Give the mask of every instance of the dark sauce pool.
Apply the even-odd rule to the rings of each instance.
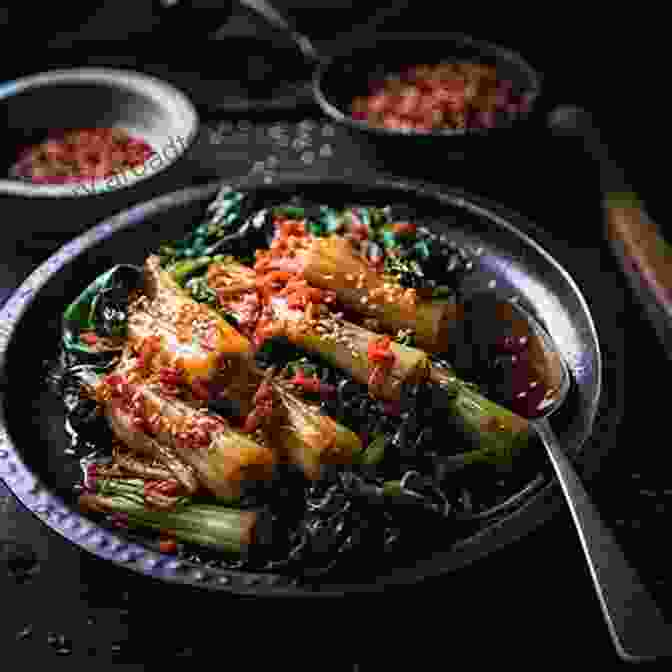
[[[478,294],[464,301],[464,320],[452,326],[448,339],[447,351],[441,357],[451,363],[459,376],[477,384],[485,396],[529,420],[543,414],[555,387],[547,353],[541,340],[534,333],[528,322],[513,305],[490,294]]]
[[[543,372],[539,372],[538,361],[530,345],[530,338],[526,336],[519,337],[505,336],[497,340],[494,345],[495,352],[491,365],[492,375],[486,383],[493,393],[493,397],[519,415],[531,419],[543,414],[547,406],[552,389],[544,379]]]

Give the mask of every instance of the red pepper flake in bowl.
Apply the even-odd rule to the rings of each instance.
[[[530,101],[522,91],[516,91],[512,81],[499,78],[495,66],[466,62],[443,62],[433,65],[425,64],[407,68],[400,74],[391,74],[371,85],[368,95],[356,97],[352,102],[350,111],[353,119],[365,122],[373,126],[401,130],[412,130],[428,132],[438,130],[462,130],[493,127],[495,118],[511,120],[520,113],[526,112]]]
[[[122,129],[112,128],[94,128],[88,129],[72,130],[51,135],[43,142],[23,150],[11,171],[11,176],[26,179],[38,184],[61,184],[86,180],[103,179],[142,165],[155,153],[149,144],[143,140],[132,136]]]

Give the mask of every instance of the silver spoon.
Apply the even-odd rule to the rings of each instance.
[[[239,0],[239,4],[259,15],[272,27],[281,32],[285,33],[295,44],[308,62],[317,65],[323,60],[323,56],[316,49],[309,37],[299,31],[290,17],[280,11],[269,2],[265,0]],[[382,6],[363,24],[359,26],[353,26],[348,35],[348,39],[354,41],[354,34],[365,33],[372,34],[384,25],[385,21],[396,16],[409,5],[409,0],[395,0]]]
[[[297,46],[303,55],[309,63],[318,64],[320,61],[320,56],[308,37],[297,30],[288,16],[284,15],[268,1],[264,0],[240,0],[240,4],[258,14],[266,20],[269,25],[282,32],[285,32],[288,36]]]
[[[549,422],[549,416],[562,405],[572,384],[567,364],[551,337],[536,319],[520,305],[514,306],[526,320],[533,334],[537,336],[543,347],[551,379],[557,382],[542,415],[531,421],[545,447],[563,492],[576,528],[611,638],[620,657],[627,662],[636,662],[672,654],[672,629],[667,625],[661,612],[643,585],[637,573],[629,564],[610,530],[606,527],[558,440]]]

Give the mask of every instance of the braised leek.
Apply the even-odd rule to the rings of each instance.
[[[288,460],[301,468],[305,476],[312,480],[319,480],[323,466],[331,464],[351,464],[362,451],[361,439],[351,430],[343,426],[288,391],[281,384],[275,384],[272,389],[280,404],[280,422],[271,423],[268,428],[269,442],[280,447]]]
[[[161,268],[159,257],[152,256],[147,259],[145,266],[145,295],[131,305],[128,323],[128,341],[139,352],[148,338],[152,338],[163,362],[174,366],[178,364],[184,372],[189,383],[197,379],[210,380],[220,372],[222,359],[244,361],[251,356],[250,342],[242,336],[213,309],[188,297],[185,292],[169,274]],[[238,374],[244,375],[245,367],[241,366]]]
[[[399,400],[404,383],[418,383],[426,379],[429,369],[429,360],[426,353],[418,349],[392,342],[389,347],[394,357],[388,370],[383,373],[380,383],[372,383],[372,375],[376,365],[369,357],[370,347],[381,339],[380,335],[351,323],[334,317],[312,321],[305,320],[303,312],[289,309],[286,300],[282,297],[276,297],[271,300],[276,319],[283,324],[283,333],[293,344],[306,350],[318,354],[335,366],[347,372],[359,383],[368,385],[373,396],[388,400]]]
[[[95,491],[82,494],[79,498],[79,506],[85,512],[100,513],[120,516],[129,527],[152,529],[181,541],[232,553],[243,553],[255,540],[255,531],[259,518],[259,513],[212,505],[196,504],[185,498],[177,500],[173,509],[156,509],[148,506],[145,497],[145,481],[138,479],[100,479]]]
[[[271,478],[275,457],[270,448],[260,445],[245,434],[231,429],[223,419],[164,394],[159,387],[142,382],[133,382],[122,372],[107,377],[97,391],[98,398],[105,406],[105,411],[111,427],[120,440],[140,452],[152,451],[162,457],[167,467],[171,469],[171,463],[164,455],[175,455],[193,470],[196,478],[204,487],[222,501],[239,497],[243,481]]]
[[[304,278],[313,286],[334,291],[340,302],[359,314],[378,319],[384,327],[394,332],[411,329],[414,333],[418,346],[430,351],[439,351],[443,345],[442,333],[447,325],[461,318],[461,305],[452,299],[438,300],[424,300],[417,296],[414,290],[401,287],[395,280],[371,269],[362,257],[356,254],[349,241],[337,234],[324,238],[313,238],[306,249],[297,251],[296,256],[300,262]]]
[[[531,434],[529,422],[524,418],[482,396],[470,385],[459,379],[449,367],[441,368],[433,366],[431,370],[430,379],[441,388],[447,407],[458,427],[476,448],[468,451],[446,456],[442,460],[449,469],[456,470],[473,463],[488,463],[506,471],[512,467],[515,456],[528,444]]]

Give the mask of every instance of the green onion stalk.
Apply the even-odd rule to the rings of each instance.
[[[458,378],[450,367],[431,366],[430,378],[446,395],[447,408],[458,427],[469,440],[478,447],[472,450],[442,457],[443,462],[449,471],[460,469],[471,464],[486,464],[493,465],[503,471],[508,471],[512,468],[514,459],[529,443],[531,433],[529,423],[526,419],[481,395],[474,386]]]
[[[382,434],[375,436],[363,452],[359,461],[362,464],[372,466],[379,464],[383,459],[384,457],[387,440],[386,436]]]
[[[138,479],[101,479],[96,481],[93,492],[82,493],[79,498],[79,506],[85,512],[120,516],[130,528],[141,528],[153,530],[180,541],[231,553],[243,553],[255,540],[255,533],[259,517],[258,512],[204,504],[194,504],[189,497],[176,498],[173,509],[158,509],[149,507],[145,498],[145,481]]]
[[[277,319],[286,325],[284,333],[292,344],[319,355],[338,368],[348,372],[358,383],[371,386],[371,377],[375,364],[369,359],[369,348],[381,339],[380,335],[357,325],[333,317],[310,324],[303,319],[303,311],[288,309],[285,297],[272,298],[272,306]],[[427,376],[429,364],[427,354],[418,349],[392,342],[389,347],[393,357],[389,370],[385,372],[380,385],[375,385],[372,391],[375,395],[388,400],[399,400],[404,383],[412,384],[420,382]]]
[[[343,426],[287,390],[281,384],[273,384],[273,392],[279,402],[280,414],[279,422],[271,423],[267,430],[270,444],[279,446],[292,463],[300,466],[305,476],[311,480],[317,480],[321,477],[323,467],[330,464],[345,465],[350,464],[357,460],[362,450],[361,439],[350,429]]]
[[[403,290],[394,279],[371,269],[362,258],[356,255],[349,241],[339,236],[335,235],[325,238],[314,238],[307,249],[298,251],[296,255],[302,267],[304,276],[312,286],[334,291],[339,301],[360,315],[378,319],[386,328],[394,332],[401,330],[412,330],[419,346],[430,351],[437,351],[443,345],[446,328],[462,317],[462,306],[453,299],[426,300],[417,298],[411,302],[403,299]]]

